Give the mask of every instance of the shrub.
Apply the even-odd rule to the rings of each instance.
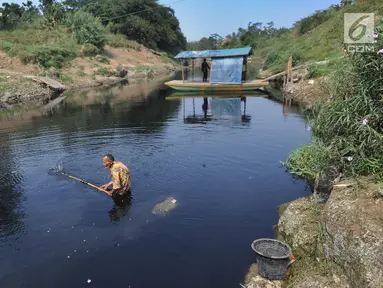
[[[326,167],[330,159],[328,152],[324,146],[318,142],[310,145],[303,145],[299,148],[291,152],[288,158],[286,163],[282,162],[282,164],[290,169],[290,173],[299,177],[306,179],[310,182],[314,181],[317,174],[323,171]]]
[[[84,57],[94,56],[100,53],[99,49],[97,47],[91,44],[88,43],[83,45],[82,46],[78,54],[79,56]]]
[[[333,7],[328,8],[330,9],[323,10],[319,10],[315,11],[315,13],[310,16],[306,17],[295,23],[295,25],[294,25],[297,29],[299,34],[301,35],[306,33],[312,30],[323,23],[330,19],[334,12],[340,8],[335,6]]]
[[[104,56],[101,56],[97,57],[97,60],[101,63],[106,64],[110,64],[110,60]]]
[[[31,63],[36,63],[40,65],[45,68],[53,67],[60,68],[64,66],[68,62],[74,59],[76,55],[71,48],[54,46],[28,46],[20,44],[7,41],[0,41],[0,49],[7,53],[11,57],[16,57],[20,59],[24,64]]]
[[[64,21],[65,21],[65,8],[62,3],[54,2],[52,0],[52,4],[50,4],[44,5],[43,10],[43,23],[42,21],[43,26],[52,27],[54,27],[60,24]]]
[[[79,44],[91,44],[101,49],[105,43],[104,28],[99,18],[94,17],[93,15],[87,12],[78,11],[73,14],[67,17],[66,23],[71,29],[76,39]]]
[[[42,46],[34,46],[29,49],[29,53],[26,53],[21,60],[24,62],[32,62],[39,63],[42,67],[46,68],[53,67],[58,68],[62,68],[68,62],[74,59],[77,56],[74,52],[62,47]]]

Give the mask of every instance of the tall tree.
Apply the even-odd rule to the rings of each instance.
[[[173,54],[186,47],[186,40],[180,28],[178,19],[175,16],[174,10],[168,7],[158,4],[156,0],[101,0],[88,3],[85,8],[88,11],[101,18],[104,24],[108,26],[112,32],[125,34],[130,39],[135,40],[151,48],[164,50]]]

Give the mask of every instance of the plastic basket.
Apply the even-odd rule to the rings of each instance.
[[[265,278],[271,280],[280,280],[284,279],[287,273],[288,268],[290,264],[290,257],[291,251],[290,247],[286,244],[280,241],[273,239],[269,239],[265,238],[263,239],[258,239],[254,241],[251,246],[255,252],[258,265],[259,274]]]

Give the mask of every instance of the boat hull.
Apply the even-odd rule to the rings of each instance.
[[[164,83],[165,85],[173,89],[178,91],[199,92],[205,92],[228,91],[252,91],[257,90],[263,87],[267,87],[269,84],[267,81],[257,80],[250,81],[239,84],[215,84],[200,82],[186,82],[175,80]]]

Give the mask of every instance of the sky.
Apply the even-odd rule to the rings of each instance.
[[[289,28],[297,21],[311,14],[317,10],[322,10],[327,8],[333,4],[339,4],[341,0],[177,0],[161,0],[160,3],[173,8],[180,23],[181,28],[188,41],[198,40],[203,37],[210,36],[211,34],[218,33],[223,37],[237,31],[239,27],[247,27],[249,22],[261,22],[265,23],[273,21],[276,28],[285,27]]]
[[[188,41],[198,40],[203,37],[208,37],[212,34],[217,33],[224,37],[227,35],[237,31],[239,27],[247,27],[249,22],[261,22],[265,23],[273,21],[276,28],[285,27],[289,28],[297,21],[313,13],[314,11],[328,8],[331,4],[339,4],[341,0],[159,0],[159,3],[173,8],[180,23],[181,28]],[[0,0],[0,4],[4,2],[15,2],[20,4],[26,0]],[[32,0],[36,5],[39,0]]]

